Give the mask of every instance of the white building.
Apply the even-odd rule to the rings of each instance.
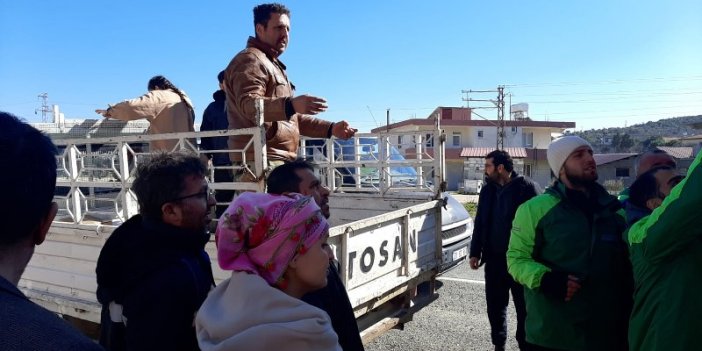
[[[380,132],[388,130],[394,132],[406,132],[426,130],[434,126],[434,116],[441,116],[441,128],[446,132],[446,162],[447,190],[457,190],[463,183],[464,179],[483,179],[484,167],[484,156],[495,149],[497,145],[497,120],[472,119],[470,108],[458,107],[437,107],[426,119],[410,119],[372,130],[372,132]],[[546,150],[552,139],[552,134],[562,134],[566,129],[575,128],[575,122],[535,121],[525,117],[505,121],[504,149],[514,158],[516,171],[533,179],[543,187],[550,183],[551,173],[546,158]]]

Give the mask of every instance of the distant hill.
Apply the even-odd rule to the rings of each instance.
[[[615,128],[595,129],[583,131],[569,132],[568,135],[577,135],[589,141],[593,146],[594,151],[598,153],[629,152],[639,152],[654,146],[678,146],[679,142],[670,139],[674,139],[698,134],[702,134],[702,130],[694,130],[691,125],[697,123],[702,123],[702,115],[692,116],[663,119],[655,122],[649,122],[642,124],[638,124],[623,128]]]

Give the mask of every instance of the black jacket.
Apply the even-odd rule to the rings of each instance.
[[[30,351],[37,350],[85,351],[90,350],[103,350],[100,346],[79,332],[55,314],[33,303],[12,284],[0,275],[0,320],[2,324],[0,331],[0,350]]]
[[[203,114],[203,118],[200,131],[225,130],[229,129],[229,125],[225,108],[226,95],[224,91],[218,90],[213,95],[214,101],[208,105]],[[201,138],[201,147],[205,150],[228,150],[227,136],[221,137]],[[230,162],[228,153],[213,153],[208,155],[212,160],[213,164],[217,166],[228,165]]]
[[[336,270],[331,265],[327,275],[327,286],[321,289],[303,296],[302,300],[327,312],[330,317],[334,331],[337,333],[340,345],[343,351],[363,351],[364,349],[355,317],[347,292]]]
[[[485,260],[485,256],[490,254],[505,256],[511,233],[512,222],[518,207],[528,200],[542,192],[538,184],[512,171],[511,181],[504,186],[490,181],[481,189],[476,216],[469,257],[477,257]]]
[[[103,308],[100,344],[111,350],[199,350],[193,324],[195,315],[214,283],[209,257],[203,248],[209,239],[209,234],[189,231],[162,223],[148,220],[139,215],[133,217],[116,229],[106,242],[99,256],[96,270],[98,287],[97,296]],[[122,323],[110,323],[108,305],[113,301],[123,306],[123,315],[127,320],[126,329]]]

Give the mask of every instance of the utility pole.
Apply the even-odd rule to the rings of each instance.
[[[47,113],[53,112],[52,111],[48,104],[48,93],[43,93],[38,95],[38,99],[39,97],[42,101],[42,104],[40,108],[35,109],[35,114],[37,114],[37,112],[41,112],[42,116],[42,122],[47,122]]]
[[[471,108],[471,114],[474,114],[483,119],[489,122],[495,126],[497,130],[496,141],[496,147],[499,151],[504,149],[504,138],[505,134],[504,129],[505,125],[504,114],[505,99],[504,92],[504,85],[499,85],[496,90],[462,90],[462,93],[467,95],[461,100],[466,101],[466,107]],[[477,113],[472,111],[476,109],[494,109],[497,108],[497,119],[496,123],[485,118]],[[497,92],[497,100],[487,99],[476,99],[470,98],[469,94],[476,93],[494,93]],[[470,102],[487,102],[491,103],[491,106],[482,106],[470,107]]]
[[[504,114],[504,107],[505,103],[504,98],[504,86],[498,86],[497,91],[498,89],[497,106],[497,116],[498,120],[497,133],[497,150],[504,150],[504,136],[505,134],[504,129],[505,125]]]
[[[390,128],[389,129],[390,121],[390,111],[389,107],[386,111],[386,132],[389,132]]]

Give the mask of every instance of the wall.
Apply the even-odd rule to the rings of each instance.
[[[458,186],[462,183],[463,179],[463,162],[461,158],[457,160],[446,160],[446,172],[447,190],[453,191],[458,190]]]
[[[613,189],[617,192],[622,190],[623,188],[631,185],[635,179],[635,164],[638,160],[634,157],[629,158],[597,166],[598,178],[598,182],[610,190],[610,184],[614,183],[618,183],[616,189]],[[617,168],[629,169],[629,177],[616,177],[616,170]]]
[[[524,128],[522,132],[526,133],[530,132],[533,133],[533,148],[542,149],[547,149],[547,148],[551,141],[551,134],[552,130],[548,128]]]

